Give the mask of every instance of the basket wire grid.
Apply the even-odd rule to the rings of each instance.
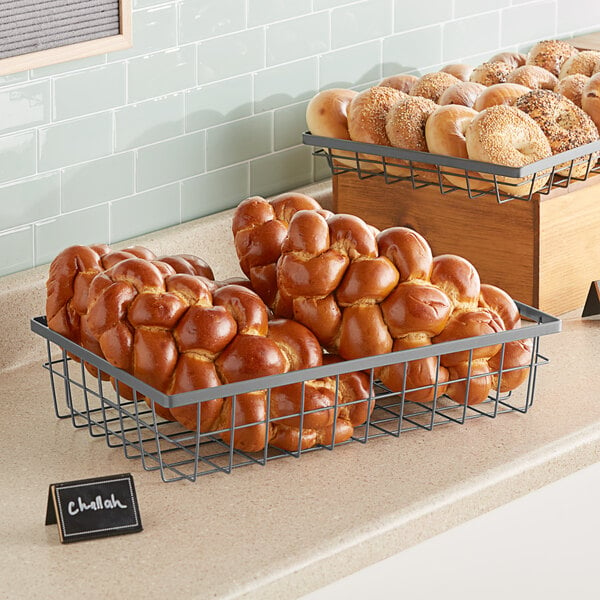
[[[436,426],[453,423],[461,424],[478,417],[494,418],[499,414],[510,412],[526,413],[533,404],[538,368],[550,361],[539,352],[539,337],[561,331],[561,320],[523,304],[517,303],[525,325],[518,329],[358,359],[174,395],[166,395],[48,328],[44,316],[31,319],[31,329],[46,340],[47,360],[43,366],[48,370],[56,417],[69,420],[75,428],[87,430],[90,436],[103,439],[109,448],[121,448],[126,458],[140,460],[144,470],[159,471],[163,481],[196,480],[199,476],[220,472],[229,473],[236,468],[252,464],[265,465],[272,460],[285,457],[299,457],[304,453],[322,449],[330,450],[353,441],[363,443],[384,436],[399,437],[401,433],[419,429],[431,431]],[[280,420],[298,418],[300,429],[307,414],[324,410],[333,411],[333,428],[339,411],[340,374],[362,371],[369,377],[370,387],[369,397],[358,399],[355,403],[367,402],[372,415],[365,423],[355,428],[353,437],[343,442],[318,445],[310,448],[287,451],[267,444],[269,426]],[[476,405],[459,404],[437,393],[441,355],[468,350],[470,374],[474,349],[501,343],[497,384],[484,402]],[[207,433],[187,430],[178,423],[160,419],[155,410],[156,403],[168,408],[193,404],[199,423],[203,403],[216,398],[231,397],[232,424],[238,395],[255,390],[266,390],[266,419]],[[379,367],[403,363],[405,376],[410,361],[429,357],[436,358],[437,372],[433,386],[435,400],[426,403],[411,401],[405,397],[419,388],[390,391],[374,376]],[[532,339],[530,363],[518,369],[528,369],[527,380],[514,392],[500,393],[502,376],[510,370],[503,368],[505,343],[521,339]],[[276,417],[270,415],[271,392],[274,388],[299,382],[302,387],[302,407],[299,413]],[[304,410],[304,393],[306,382],[325,377],[335,378],[335,404],[325,409]],[[265,425],[265,448],[254,454],[235,448],[235,434],[243,428]],[[470,375],[453,381],[464,381],[467,395],[470,383],[478,375]],[[124,385],[133,390],[131,401],[122,394]],[[227,444],[220,438],[223,433],[229,433],[231,442]],[[97,374],[92,375],[87,367],[95,368]]]
[[[530,201],[535,194],[547,195],[554,189],[567,188],[574,182],[585,181],[592,175],[600,173],[600,162],[597,162],[600,149],[600,140],[567,151],[522,167],[511,167],[478,161],[392,147],[317,136],[305,131],[302,143],[315,147],[314,155],[326,159],[332,174],[356,173],[359,179],[382,177],[386,183],[409,182],[414,190],[433,186],[438,188],[441,194],[448,194],[459,190],[467,193],[470,199],[486,196],[494,196],[499,204],[513,200]],[[539,181],[546,178],[546,182],[540,188]],[[446,176],[453,178],[451,183]]]

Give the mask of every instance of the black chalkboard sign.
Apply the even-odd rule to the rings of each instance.
[[[132,475],[128,473],[110,476],[51,484],[49,488],[46,516],[46,525],[58,524],[60,542],[65,543],[141,531],[142,525]]]
[[[591,284],[581,317],[595,316],[600,315],[600,280],[594,281]]]

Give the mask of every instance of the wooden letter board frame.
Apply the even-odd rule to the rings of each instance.
[[[6,75],[50,65],[128,48],[132,46],[132,0],[115,0],[119,10],[119,34],[69,44],[0,59],[0,76]]]

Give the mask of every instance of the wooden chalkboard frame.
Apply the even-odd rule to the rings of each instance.
[[[132,46],[132,0],[117,0],[119,8],[119,34],[67,45],[0,59],[0,76],[2,76],[50,65],[128,48]]]

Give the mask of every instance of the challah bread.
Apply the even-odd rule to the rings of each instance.
[[[569,58],[576,55],[579,51],[573,46],[567,42],[560,40],[543,40],[535,44],[531,49],[527,55],[526,64],[538,66],[543,68],[558,77],[562,66]]]
[[[300,210],[289,220],[276,269],[278,293],[286,298],[285,309],[290,310],[294,320],[308,327],[327,350],[347,360],[398,350],[425,346],[443,341],[502,330],[515,324],[514,304],[506,294],[483,292],[475,268],[464,259],[450,255],[433,258],[428,243],[417,232],[401,227],[391,228],[379,233],[363,221],[352,215],[328,215],[322,211]],[[494,371],[487,363],[501,348],[496,344],[474,352],[474,359],[469,361],[468,354],[451,355],[439,364],[435,357],[377,369],[377,377],[391,390],[404,392],[407,399],[427,401],[445,392],[458,402],[482,402],[492,389]],[[466,394],[465,381],[456,382],[470,374],[475,376]]]
[[[279,314],[291,315],[291,310],[284,310],[284,300],[278,290],[277,283],[276,265],[281,253],[281,247],[286,236],[288,223],[294,214],[300,210],[322,210],[321,205],[309,196],[297,193],[284,193],[268,201],[259,196],[250,197],[241,202],[236,209],[233,217],[232,228],[234,243],[241,269],[251,282],[253,288],[271,309],[276,303],[279,307]]]
[[[567,98],[555,92],[548,90],[534,90],[522,96],[515,101],[515,107],[524,112],[536,121],[544,133],[550,145],[553,154],[557,154],[595,141],[599,139],[598,130],[592,120],[586,113]],[[587,161],[578,165],[574,165],[572,169],[558,170],[559,174],[568,174],[570,170],[571,177],[584,177],[588,169]],[[570,167],[569,162],[564,165]]]
[[[97,274],[89,286],[87,317],[90,330],[98,342],[106,360],[164,393],[175,394],[322,365],[322,351],[314,335],[299,323],[283,320],[269,321],[267,307],[254,292],[242,286],[228,284],[219,286],[202,276],[176,273],[164,263],[138,258],[128,258]],[[161,417],[178,421],[187,428],[214,433],[235,448],[250,452],[262,450],[266,444],[274,443],[284,450],[293,451],[320,443],[341,442],[351,435],[358,418],[364,416],[370,394],[368,380],[364,374],[353,373],[341,377],[345,383],[337,398],[338,407],[350,400],[353,410],[336,410],[336,385],[332,377],[272,389],[267,403],[267,389],[239,394],[235,398],[221,398],[169,409],[136,395],[137,400],[145,399]],[[302,409],[307,411],[300,430],[297,418]]]
[[[468,126],[465,134],[469,158],[480,161],[515,167],[520,167],[553,155],[550,145],[540,126],[528,115],[513,106],[498,105],[489,107],[478,114]],[[523,180],[501,176],[495,177],[499,189],[510,195],[522,196],[538,190],[547,183],[549,174],[541,174],[533,181],[527,178]],[[482,177],[492,177],[482,173]]]
[[[95,276],[122,261],[131,258],[138,258],[154,261],[159,260],[153,252],[141,246],[130,247],[123,250],[111,250],[109,246],[103,244],[88,246],[74,246],[67,248],[57,255],[49,267],[49,276],[46,283],[46,315],[48,327],[103,358],[103,354],[96,338],[90,331],[87,322],[87,312],[89,287]],[[208,264],[200,258],[190,255],[175,255],[160,258],[160,268],[176,272],[200,275],[212,280],[215,276]],[[95,376],[98,372],[93,366],[86,363],[86,369]]]

